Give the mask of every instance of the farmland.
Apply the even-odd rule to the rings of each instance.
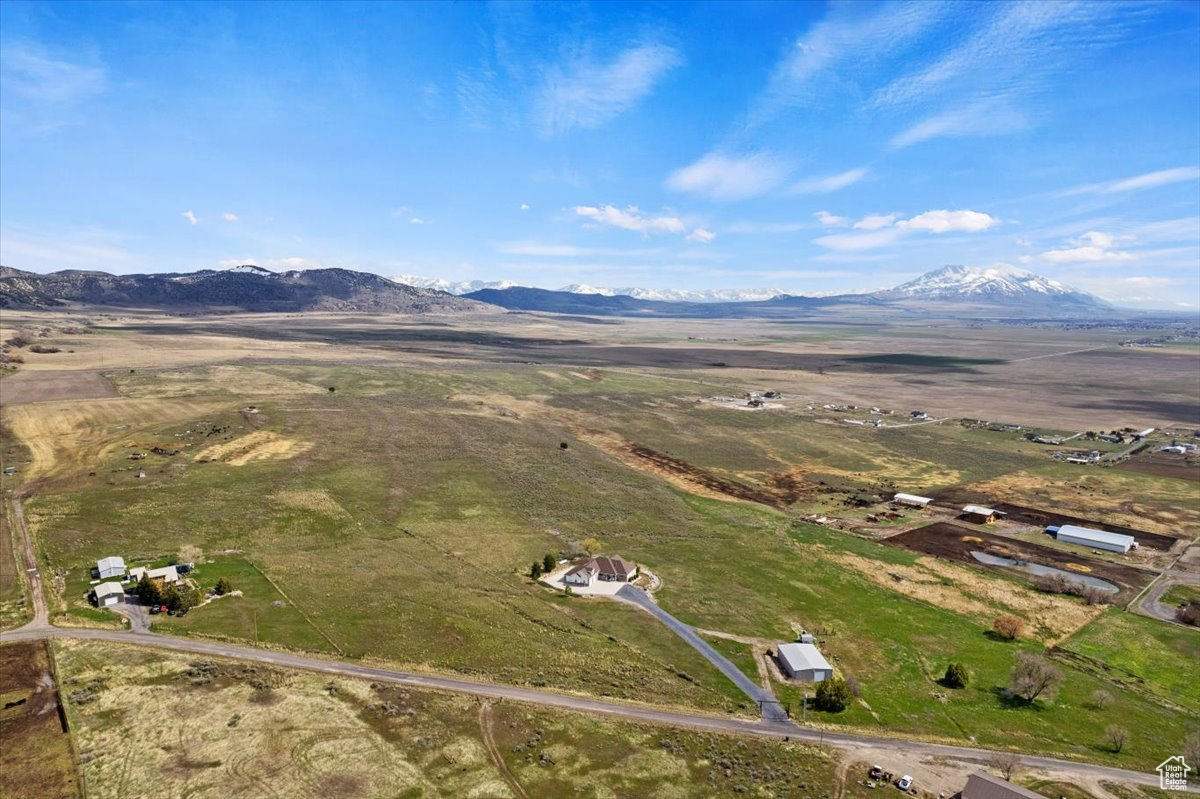
[[[988,328],[815,327],[812,333],[767,322],[588,322],[532,316],[428,324],[402,318],[309,316],[285,321],[266,318],[105,320],[54,363],[29,356],[29,370],[100,370],[115,395],[70,400],[55,396],[5,406],[4,421],[29,450],[17,476],[44,573],[55,575],[56,604],[80,624],[106,615],[83,605],[90,567],[98,557],[121,553],[129,564],[159,562],[188,546],[203,551],[196,579],[207,586],[223,575],[241,592],[194,609],[186,618],[156,618],[155,632],[214,638],[615,699],[752,717],[757,710],[704,659],[647,615],[625,606],[549,592],[526,577],[531,560],[571,555],[588,538],[649,568],[663,580],[656,599],[668,612],[698,628],[769,641],[790,641],[800,628],[813,632],[837,669],[860,684],[863,699],[840,714],[810,712],[807,720],[837,728],[1031,750],[1143,769],[1161,761],[1154,741],[1136,736],[1118,756],[1093,739],[1111,714],[1178,744],[1200,704],[1172,689],[1170,674],[1184,675],[1190,629],[1158,649],[1161,667],[1130,662],[1119,675],[1063,655],[1064,684],[1056,700],[1023,707],[1003,695],[1015,654],[1054,646],[1097,660],[1152,631],[1134,626],[1127,636],[1102,635],[1118,612],[1032,591],[1023,581],[975,567],[962,558],[874,541],[862,518],[894,491],[958,490],[1034,508],[1054,507],[1175,538],[1195,526],[1194,482],[1169,477],[1074,467],[1050,461],[1036,444],[957,421],[982,416],[1066,431],[1191,421],[1185,398],[1194,380],[1185,358],[1118,350],[1027,360],[1104,344],[1104,331]],[[1142,405],[1140,388],[1109,408],[1081,407],[1047,398],[1066,381],[1118,362],[1161,390],[1157,402]],[[873,427],[847,424],[828,402],[922,408],[946,421]],[[740,413],[702,400],[768,388],[782,392],[778,410]],[[1029,636],[1013,643],[987,634],[1001,612],[1024,619]],[[949,661],[964,661],[975,676],[969,688],[948,692],[938,682]],[[1107,568],[1134,592],[1144,574],[1120,563]],[[798,709],[799,688],[777,684],[776,695]],[[1088,704],[1100,689],[1114,694],[1104,712]],[[1035,377],[1039,391],[1016,390],[1010,381]],[[1150,688],[1132,690],[1123,673],[1137,673]],[[924,524],[918,511],[896,523],[906,529]],[[746,670],[753,658],[722,643]],[[998,386],[980,401],[979,382]]]
[[[0,716],[0,739],[6,743],[0,749],[0,771],[4,776],[0,797],[44,797],[48,799],[75,799],[82,796],[71,738],[64,726],[64,718],[61,712],[59,691],[52,674],[50,657],[44,643],[10,645],[0,648],[0,698],[4,704]]]

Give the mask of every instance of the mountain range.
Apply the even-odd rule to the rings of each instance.
[[[0,308],[46,308],[71,304],[187,311],[242,310],[256,312],[333,311],[399,313],[449,312],[494,309],[614,316],[642,316],[690,318],[747,317],[785,318],[819,310],[889,308],[904,312],[982,313],[1013,316],[1080,316],[1112,310],[1103,300],[1033,273],[1010,267],[974,268],[948,265],[888,290],[820,296],[791,295],[770,289],[693,291],[685,290],[602,289],[578,284],[557,290],[522,287],[508,281],[459,283],[402,276],[427,284],[418,286],[364,272],[338,268],[274,272],[251,264],[224,270],[202,270],[191,273],[115,275],[95,271],[67,270],[43,275],[0,266]]]

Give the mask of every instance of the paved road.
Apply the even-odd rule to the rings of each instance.
[[[636,606],[654,616],[668,628],[696,650],[726,676],[744,693],[759,706],[764,720],[774,722],[786,721],[788,717],[785,711],[772,694],[751,679],[698,635],[694,628],[680,621],[657,605],[646,592],[635,586],[625,585],[615,594],[615,598]]]

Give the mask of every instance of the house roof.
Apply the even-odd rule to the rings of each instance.
[[[130,570],[131,577],[135,580],[140,580],[143,574],[151,579],[162,579],[168,583],[175,582],[180,579],[176,568],[174,565],[167,566],[154,569],[148,569],[145,567],[136,567]]]
[[[571,576],[586,572],[590,575],[594,576],[599,571],[594,559],[578,565],[572,568],[565,573],[564,577]]]
[[[619,575],[624,576],[633,572],[636,567],[632,564],[626,561],[618,555],[609,557],[599,556],[591,560],[598,568],[600,574],[607,575]]]
[[[101,559],[97,561],[97,568],[102,571],[114,568],[125,570],[125,563],[122,557],[118,556],[109,556]]]
[[[1041,795],[1022,787],[985,773],[977,772],[971,774],[962,792],[963,799],[1044,799]]]
[[[986,507],[972,504],[964,506],[962,510],[964,513],[971,514],[975,514],[987,516],[993,515],[1000,516],[1006,515],[1005,513]]]
[[[786,643],[777,647],[777,653],[780,660],[793,672],[812,669],[832,670],[832,667],[816,647],[810,643]]]
[[[105,582],[97,585],[93,589],[96,597],[98,600],[110,595],[124,595],[124,588],[120,583],[114,582]]]
[[[1067,524],[1059,526],[1058,535],[1060,536],[1065,534],[1090,540],[1128,547],[1135,543],[1136,539],[1132,536],[1093,529],[1074,525]]]

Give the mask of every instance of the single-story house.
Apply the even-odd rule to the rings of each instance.
[[[569,585],[577,585],[586,586],[591,584],[594,579],[598,579],[606,581],[629,582],[636,578],[638,573],[638,566],[625,560],[618,555],[609,557],[605,556],[596,556],[574,567],[564,575],[564,582]]]
[[[784,672],[789,678],[815,682],[821,682],[831,677],[833,673],[833,668],[819,651],[813,643],[787,643],[777,646],[777,657],[780,665]]]
[[[97,607],[105,607],[120,603],[125,601],[125,595],[124,588],[119,582],[106,582],[96,585],[93,591],[96,601]]]
[[[917,420],[923,420],[928,419],[928,415],[926,412],[919,410],[914,410],[910,412],[910,418]]]
[[[156,569],[148,569],[145,567],[135,567],[131,569],[129,573],[132,580],[136,582],[140,580],[143,575],[147,576],[152,581],[159,582],[164,586],[178,583],[181,579],[174,564]]]
[[[1005,516],[1006,514],[997,510],[977,505],[967,505],[962,508],[962,513],[968,521],[985,524],[990,524],[995,522],[998,517]]]
[[[1138,547],[1134,537],[1128,535],[1109,532],[1069,524],[1060,526],[1055,533],[1056,540],[1124,554],[1128,553],[1130,549]]]
[[[895,493],[893,500],[896,503],[915,507],[924,508],[934,500],[930,498],[904,493]]]
[[[1041,795],[1007,781],[982,772],[977,772],[970,775],[966,784],[961,792],[962,799],[1044,799]]]
[[[97,561],[97,576],[102,580],[114,577],[123,578],[126,572],[126,566],[122,557],[116,556],[109,556],[101,559]]]
[[[571,568],[564,576],[564,583],[568,585],[581,586],[589,586],[596,577],[598,573],[598,568],[593,559]]]

